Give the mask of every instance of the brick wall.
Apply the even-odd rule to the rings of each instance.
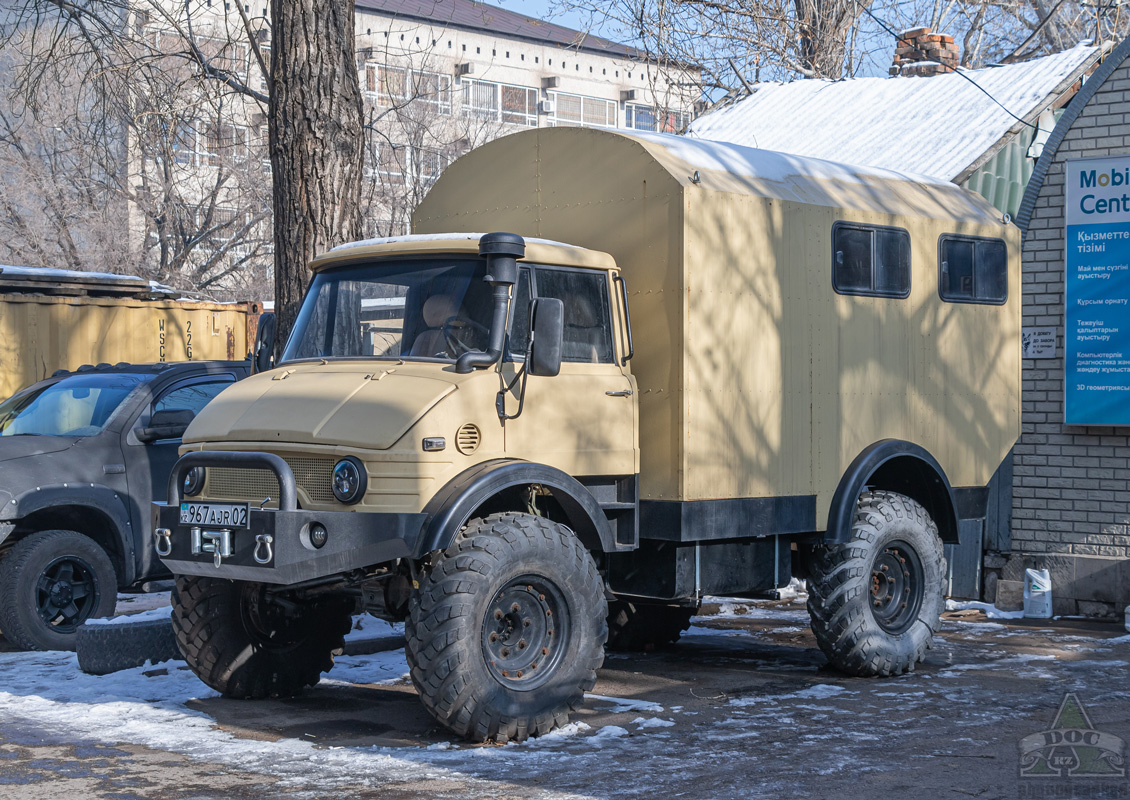
[[[1002,579],[1021,579],[1025,566],[1051,569],[1056,613],[1110,613],[1130,602],[1130,503],[1130,429],[1070,426],[1063,424],[1064,334],[1064,162],[1077,158],[1130,154],[1130,58],[1116,69],[1088,103],[1060,145],[1036,202],[1023,247],[1023,326],[1054,327],[1058,330],[1055,359],[1023,360],[1022,385],[1022,433],[1014,451],[1012,557],[1004,567]]]

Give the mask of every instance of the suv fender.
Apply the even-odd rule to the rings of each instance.
[[[11,498],[0,510],[0,519],[24,527],[20,523],[35,515],[57,510],[62,514],[82,514],[84,518],[70,523],[57,520],[46,525],[46,528],[63,528],[85,533],[101,545],[119,570],[119,582],[123,585],[131,584],[136,576],[135,544],[125,498],[121,493],[97,484],[77,486],[73,483],[42,486]],[[91,511],[106,520],[101,532],[90,531],[89,516]],[[0,532],[5,523],[0,522]],[[107,536],[111,541],[103,541]]]
[[[461,473],[433,496],[423,511],[427,516],[414,555],[417,559],[429,552],[446,549],[463,526],[487,505],[486,512],[523,510],[523,506],[496,508],[489,502],[512,490],[537,485],[548,489],[565,514],[567,523],[590,551],[607,552],[615,549],[614,534],[597,500],[581,483],[563,471],[542,464],[508,459],[485,461]]]
[[[885,439],[870,445],[855,458],[842,478],[833,496],[824,539],[827,544],[842,544],[850,542],[853,518],[859,498],[865,488],[893,491],[913,499],[924,507],[936,524],[940,538],[946,543],[958,543],[958,519],[953,492],[946,474],[935,458],[921,446],[903,440]]]

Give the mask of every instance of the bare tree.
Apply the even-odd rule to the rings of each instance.
[[[22,60],[11,75],[10,92],[31,117],[42,114],[52,90],[64,75],[74,79],[85,99],[80,111],[105,154],[117,151],[116,163],[106,166],[121,194],[144,219],[146,262],[157,274],[203,287],[238,285],[258,254],[274,251],[275,288],[281,338],[286,335],[307,282],[307,263],[316,251],[360,235],[362,116],[353,42],[354,4],[340,0],[272,0],[270,17],[252,18],[242,3],[207,5],[165,0],[19,0],[9,3],[0,45],[18,49]],[[274,205],[273,245],[255,242],[256,232],[271,214]],[[253,189],[270,181],[274,187],[269,198]],[[261,128],[266,135],[266,158],[254,151],[262,146]]]
[[[1008,59],[1017,60],[1060,51],[1084,39],[1123,39],[1130,31],[1130,22],[1120,3],[1093,0],[822,0],[556,0],[555,10],[581,12],[593,33],[638,45],[655,64],[692,63],[702,67],[704,89],[711,98],[747,92],[750,81],[885,74],[896,42],[893,32],[924,25],[955,36],[963,44],[962,65],[975,67]]]

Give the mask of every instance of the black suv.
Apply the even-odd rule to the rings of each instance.
[[[56,374],[21,391],[0,404],[0,631],[12,644],[29,649],[74,649],[74,631],[85,619],[112,614],[118,589],[136,588],[147,581],[169,577],[149,541],[151,500],[167,496],[167,481],[185,429],[196,413],[223,389],[250,373],[250,361],[98,365]]]

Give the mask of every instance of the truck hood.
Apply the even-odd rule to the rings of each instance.
[[[385,362],[339,362],[289,365],[245,379],[224,390],[201,411],[182,438],[184,443],[239,441],[336,445],[384,450],[390,447],[439,401],[457,388],[455,383],[444,374],[440,365]]]
[[[0,437],[0,463],[11,461],[22,458],[47,454],[63,451],[75,445],[82,438],[71,436],[48,436],[21,435]]]

